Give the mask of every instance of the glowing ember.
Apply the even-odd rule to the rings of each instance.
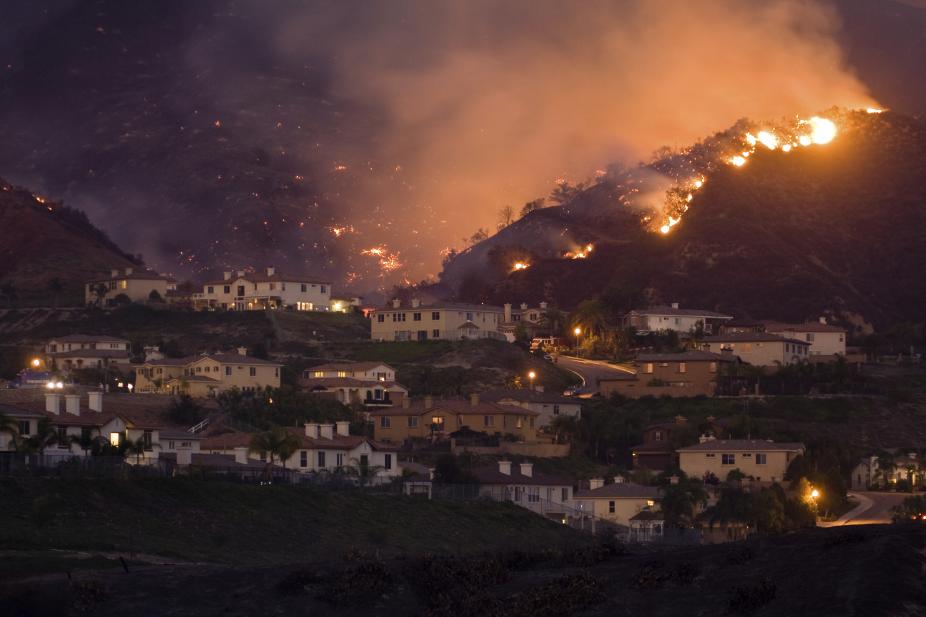
[[[523,262],[516,262],[513,266],[514,271],[515,270],[524,270],[528,268],[530,264]]]
[[[353,233],[354,231],[353,226],[330,226],[326,229],[336,237],[339,237],[346,233]],[[371,250],[378,250],[376,249],[368,249]]]
[[[737,155],[730,158],[729,161],[732,165],[739,167],[743,166],[746,162],[745,157]]]
[[[879,114],[883,112],[884,110],[876,108],[867,108],[865,113],[872,114]]]
[[[341,164],[337,164],[334,169],[337,172],[342,172],[347,170],[348,169],[347,165]]]
[[[391,272],[401,267],[402,263],[399,258],[399,253],[395,253],[389,252],[386,246],[382,245],[381,246],[373,247],[366,249],[360,251],[361,255],[370,256],[379,258],[379,264],[384,274]]]
[[[837,131],[835,123],[827,119],[814,116],[805,122],[811,127],[811,133],[810,138],[813,144],[826,144],[830,142],[835,138]]]
[[[779,146],[779,141],[777,137],[772,133],[767,131],[760,131],[757,136],[758,141],[771,150],[775,150]]]

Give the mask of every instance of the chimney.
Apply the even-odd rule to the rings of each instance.
[[[232,276],[232,271],[223,271],[223,280],[230,280]]]
[[[244,446],[234,447],[234,459],[237,464],[248,464],[248,447]]]
[[[412,308],[416,308],[420,307],[420,300],[417,298],[412,298],[411,302],[411,306]]]
[[[399,298],[395,298],[392,300],[392,304],[393,308],[399,308],[401,305],[401,301]]]
[[[674,302],[672,303],[671,304],[671,308],[675,309],[679,309],[679,303],[675,302]]]
[[[190,465],[192,461],[192,448],[189,446],[179,446],[176,451],[176,457],[177,465],[185,467]]]
[[[402,396],[401,407],[404,409],[409,409],[410,407],[411,402],[409,397],[408,396],[404,396],[403,398]]]
[[[541,301],[539,304],[539,308],[543,311],[545,311],[548,307],[548,303],[545,301]]]
[[[480,397],[478,393],[472,393],[470,396],[470,402],[472,407],[476,407],[479,405],[480,401]]]
[[[522,303],[520,304],[520,308],[522,311],[528,309],[528,304],[526,303]]]
[[[434,406],[433,403],[433,397],[430,395],[426,395],[424,398],[424,409],[426,410],[430,409]]]
[[[339,436],[349,436],[349,432],[350,422],[348,421],[337,421],[336,424],[336,434]]]
[[[827,321],[825,316],[820,316],[819,319],[819,323],[824,324],[824,325],[827,324]]]
[[[89,391],[88,394],[88,406],[91,411],[99,412],[103,412],[103,392],[99,391]]]
[[[334,432],[335,424],[320,424],[319,429],[320,437],[324,439],[331,440],[334,436]]]
[[[589,481],[589,490],[593,490],[601,488],[604,484],[603,478],[591,478]]]
[[[503,321],[508,322],[512,321],[512,303],[505,303],[503,306],[504,315],[503,317]]]
[[[621,475],[615,475],[613,479],[615,484],[622,484],[625,482],[625,478]]]
[[[129,267],[127,268],[125,268],[125,275],[128,276],[133,274],[134,270],[133,268]]]
[[[435,469],[433,468],[428,468],[428,472],[429,480],[432,481],[435,479]]]
[[[533,463],[520,463],[520,471],[521,475],[528,477],[532,477],[532,473]]]
[[[46,401],[46,405],[45,410],[50,413],[57,415],[61,414],[60,413],[61,394],[55,393],[46,393],[45,396]]]
[[[267,267],[266,270],[267,276],[274,276],[275,274],[275,267],[274,267],[270,266],[272,267]]]
[[[684,416],[680,415],[676,415],[674,419],[676,425],[683,425],[687,423],[687,419]]]
[[[237,348],[237,354],[243,356],[247,356],[248,349],[242,346]]]
[[[319,436],[319,423],[305,423],[305,435],[310,438],[317,439]]]
[[[119,276],[120,272],[118,269],[111,269],[111,278],[116,278]]]
[[[673,475],[669,477],[670,484],[675,485],[679,484],[679,476],[673,474]]]
[[[80,415],[80,398],[81,398],[79,394],[66,394],[65,397],[65,408],[67,413],[78,416]]]
[[[511,461],[503,460],[499,460],[498,464],[499,466],[499,472],[504,475],[509,476],[511,475]]]
[[[244,270],[238,270],[236,273],[238,277],[244,277],[246,273]]]

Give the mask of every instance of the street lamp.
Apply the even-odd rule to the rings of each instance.
[[[37,368],[40,366],[41,362],[39,358],[33,358],[31,362],[32,367]]]
[[[575,327],[574,332],[574,333],[576,337],[576,356],[579,356],[579,335],[580,337],[582,331],[580,327]]]
[[[530,381],[530,389],[533,390],[534,388],[534,379],[536,378],[536,374],[533,370],[528,373],[528,377]]]

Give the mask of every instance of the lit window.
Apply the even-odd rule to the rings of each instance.
[[[118,447],[120,443],[121,439],[120,437],[120,433],[116,432],[110,432],[110,444],[114,447]]]

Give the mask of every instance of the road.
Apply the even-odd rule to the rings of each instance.
[[[894,493],[853,491],[848,494],[859,502],[858,506],[835,521],[818,523],[822,527],[830,527],[852,525],[885,524],[891,523],[891,508],[899,504],[909,495],[905,493]]]
[[[580,376],[583,380],[583,386],[579,393],[580,395],[591,395],[598,392],[597,382],[598,378],[606,378],[616,376],[627,375],[629,372],[603,361],[584,359],[559,354],[557,361],[557,366],[570,371]]]

